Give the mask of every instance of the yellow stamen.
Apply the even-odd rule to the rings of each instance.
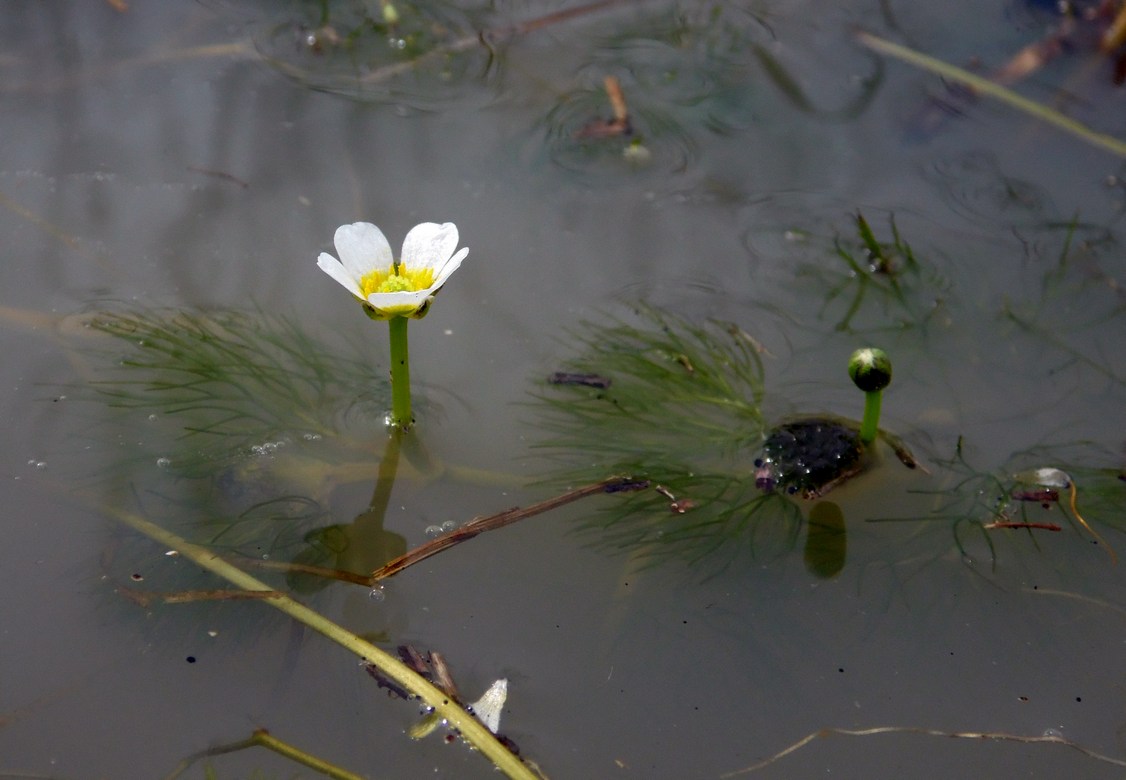
[[[433,283],[434,275],[433,268],[408,269],[401,266],[397,270],[393,268],[374,271],[362,277],[359,283],[365,300],[372,293],[409,292],[427,289]]]

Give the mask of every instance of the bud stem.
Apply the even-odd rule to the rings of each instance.
[[[859,435],[860,441],[865,444],[873,443],[877,435],[881,407],[882,391],[865,392],[865,407]]]

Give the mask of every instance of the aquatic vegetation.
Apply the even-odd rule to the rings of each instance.
[[[615,473],[649,480],[654,489],[633,492],[584,521],[584,528],[597,529],[600,542],[609,546],[643,550],[647,555],[660,556],[676,553],[693,560],[730,558],[740,548],[792,546],[801,512],[783,496],[758,492],[751,472],[750,453],[757,450],[763,439],[763,368],[757,342],[737,325],[713,322],[700,327],[648,307],[638,307],[633,322],[616,319],[607,324],[585,323],[570,336],[580,351],[535,392],[535,423],[549,434],[537,448],[558,467],[550,474],[551,483],[593,482]]]
[[[822,301],[818,318],[835,317],[835,330],[847,332],[862,330],[898,330],[924,327],[936,311],[936,306],[943,298],[947,284],[931,266],[920,262],[909,243],[902,237],[893,216],[888,217],[891,241],[879,241],[864,215],[858,211],[854,219],[855,239],[837,235],[832,241],[833,253],[844,265],[836,269],[826,263],[817,242],[808,240],[819,254],[799,266],[795,278],[803,285],[822,289],[817,295]],[[797,235],[806,235],[798,229]]]
[[[1001,307],[1001,320],[1025,338],[1042,364],[1061,366],[1073,365],[1101,376],[1119,386],[1126,385],[1126,368],[1119,345],[1126,336],[1123,315],[1126,311],[1126,287],[1117,268],[1121,254],[1121,245],[1112,232],[1074,220],[1050,222],[1043,230],[1051,240],[1044,250],[1045,271],[1038,276],[1039,290],[1036,296],[1006,296]],[[1076,300],[1083,300],[1082,308],[1074,306]]]
[[[206,312],[137,309],[99,312],[83,317],[84,329],[116,339],[83,350],[106,357],[93,370],[89,386],[107,407],[152,415],[150,422],[171,422],[184,447],[166,453],[170,462],[160,465],[183,477],[211,474],[219,463],[279,447],[266,446],[288,436],[311,442],[349,430],[368,412],[383,408],[389,398],[388,381],[354,350],[349,353],[328,346],[287,317],[256,312],[221,310]]]
[[[1038,534],[1062,532],[1061,516],[1080,535],[1086,534],[1115,560],[1114,550],[1091,525],[1108,525],[1118,531],[1126,530],[1122,523],[1120,508],[1126,497],[1126,485],[1121,467],[1092,467],[1070,462],[1067,446],[1033,449],[1013,455],[1010,461],[993,470],[982,470],[969,462],[964,441],[960,438],[952,457],[938,461],[945,487],[916,490],[911,492],[933,495],[940,500],[928,514],[912,518],[877,518],[872,522],[916,522],[949,524],[958,550],[969,561],[977,557],[970,552],[975,540],[984,544],[988,559],[995,565],[998,558],[997,535],[1025,533],[1036,548],[1051,556],[1049,548],[1038,540]]]
[[[401,256],[395,260],[388,242],[378,227],[370,223],[359,222],[338,227],[334,240],[340,259],[323,252],[318,258],[318,266],[360,301],[369,317],[378,320],[389,320],[392,398],[391,426],[407,429],[415,422],[411,407],[407,319],[424,317],[438,292],[468,254],[468,248],[457,249],[459,232],[453,223],[421,223],[410,230],[405,237]]]
[[[323,560],[333,544],[316,530],[332,519],[327,507],[330,490],[342,483],[371,480],[377,463],[369,438],[379,433],[391,398],[386,378],[356,352],[330,347],[288,318],[256,312],[219,311],[201,312],[135,309],[99,312],[82,317],[82,359],[90,380],[72,389],[72,396],[98,402],[110,411],[111,436],[133,430],[140,442],[114,460],[98,464],[98,480],[135,485],[146,503],[177,519],[195,542],[260,558],[302,556]],[[90,335],[104,337],[90,346]]]

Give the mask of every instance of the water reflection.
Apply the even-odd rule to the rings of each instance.
[[[837,576],[844,567],[847,555],[847,533],[844,515],[839,505],[829,501],[818,501],[809,511],[807,536],[803,554],[803,559],[807,570],[816,577],[825,579]]]
[[[325,3],[300,9],[298,17],[288,8],[283,19],[264,23],[254,42],[263,59],[304,86],[346,96],[354,100],[392,102],[400,106],[424,110],[470,106],[489,102],[494,96],[491,84],[497,84],[493,52],[483,44],[481,34],[486,18],[484,10],[466,10],[452,3],[395,2],[393,20],[378,12],[378,4]]]

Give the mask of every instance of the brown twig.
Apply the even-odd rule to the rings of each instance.
[[[371,587],[413,564],[486,531],[493,530],[545,512],[594,494],[636,490],[646,488],[649,483],[628,477],[612,477],[602,481],[575,489],[525,508],[515,507],[484,518],[476,518],[463,526],[418,546],[369,574],[360,574],[342,569],[240,556],[223,556],[229,562],[248,568],[314,576],[366,587]],[[117,589],[118,594],[142,607],[148,607],[155,603],[185,603],[204,600],[224,600],[277,597],[278,592],[212,591],[186,591],[175,593],[158,593],[122,587]],[[691,507],[691,502],[687,502],[684,508],[671,507],[676,511],[682,512]]]
[[[306,574],[363,586],[371,586],[370,576],[339,569],[312,565],[245,557],[239,557],[230,559],[241,566],[263,570],[280,571],[290,574]]]
[[[250,183],[230,173],[224,171],[193,166],[187,166],[188,171],[218,178],[231,182],[244,189],[249,188]]]
[[[188,590],[164,593],[138,590],[129,588],[120,587],[114,592],[130,601],[142,607],[148,607],[155,603],[176,604],[210,601],[256,600],[282,597],[281,593],[277,591],[253,591],[222,589],[210,590]]]
[[[632,129],[628,107],[619,81],[614,75],[607,75],[604,79],[604,88],[611,105],[613,118],[609,120],[597,119],[588,122],[575,133],[575,137],[581,139],[599,139],[631,135]]]
[[[1015,529],[1020,528],[1045,530],[1055,532],[1059,532],[1063,529],[1060,525],[1052,523],[1036,522],[1000,521],[993,521],[982,526],[986,530],[997,529]]]
[[[1046,743],[1063,745],[1076,750],[1092,758],[1117,766],[1126,767],[1126,760],[1119,759],[1096,752],[1064,737],[1053,735],[1026,736],[997,732],[951,732],[933,729],[913,727],[885,726],[858,730],[835,728],[825,728],[811,733],[765,760],[747,767],[720,775],[721,778],[730,778],[755,771],[770,765],[802,748],[817,739],[834,735],[851,736],[870,736],[882,734],[911,734],[949,738],[1018,742],[1028,744]]]
[[[444,550],[471,539],[484,532],[498,529],[511,524],[560,507],[580,499],[601,493],[641,489],[648,486],[647,481],[641,481],[628,477],[613,477],[566,492],[525,508],[515,507],[484,518],[476,518],[465,525],[433,539],[411,550],[372,572],[369,583],[373,585],[396,574],[409,567]]]

